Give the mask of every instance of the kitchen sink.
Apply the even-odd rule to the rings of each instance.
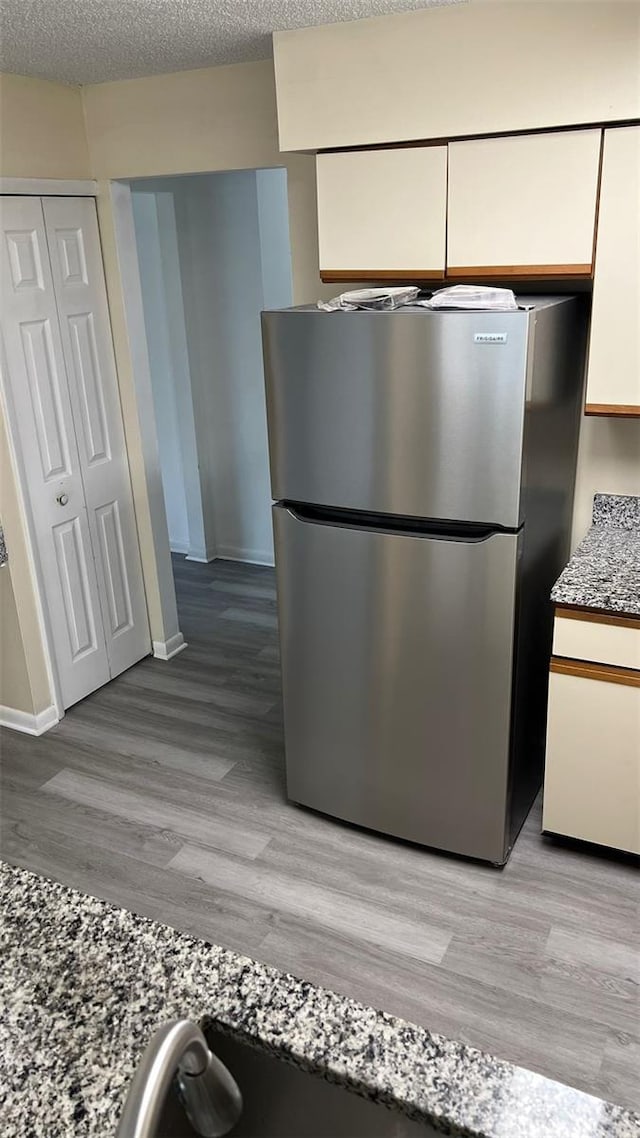
[[[210,1047],[232,1073],[242,1092],[244,1106],[240,1120],[229,1133],[231,1138],[429,1138],[437,1133],[428,1125],[415,1122],[392,1110],[363,1098],[340,1086],[326,1082],[322,1077],[300,1070],[272,1053],[262,1051],[214,1030],[206,1030],[205,1034]],[[190,1125],[178,1100],[177,1092],[172,1088],[166,1100],[156,1138],[197,1138],[197,1133]]]

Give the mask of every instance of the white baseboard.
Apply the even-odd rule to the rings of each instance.
[[[263,566],[274,567],[274,558],[273,551],[222,545],[218,545],[217,550],[217,557],[221,559],[237,561]]]
[[[217,556],[216,552],[210,552],[205,550],[191,549],[187,553],[185,560],[200,563],[211,563]]]
[[[183,650],[187,648],[187,644],[182,633],[178,632],[166,641],[152,641],[153,656],[164,661],[168,661],[174,657]]]
[[[51,705],[38,714],[32,714],[16,709],[0,706],[0,725],[11,729],[38,736],[44,733],[59,722],[58,712],[55,705]]]
[[[182,555],[186,555],[189,551],[189,543],[185,542],[173,541],[170,537],[170,552]]]

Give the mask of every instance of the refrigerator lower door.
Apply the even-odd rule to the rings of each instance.
[[[284,505],[274,506],[274,519],[284,700],[287,787],[289,799],[342,819],[424,845],[495,862],[505,860],[515,600],[520,534],[494,533],[482,539],[463,540],[308,521]]]

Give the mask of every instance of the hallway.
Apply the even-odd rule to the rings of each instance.
[[[174,557],[181,626],[190,647],[168,664],[148,658],[73,708],[55,729],[38,738],[7,731],[2,733],[2,823],[0,851],[4,859],[294,973],[578,1087],[637,1109],[640,1105],[635,1077],[640,1053],[638,1030],[637,871],[630,865],[551,844],[539,837],[540,809],[535,807],[504,871],[434,854],[348,827],[287,804],[285,793],[274,571],[227,561],[197,564]]]

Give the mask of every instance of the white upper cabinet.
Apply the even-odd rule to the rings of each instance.
[[[591,332],[587,383],[586,412],[594,414],[640,415],[640,125],[605,130],[595,265]]]
[[[590,276],[592,267],[601,138],[600,129],[481,139],[449,144],[447,273],[451,276]]]
[[[329,280],[357,280],[360,274],[397,275],[403,278],[442,279],[445,269],[447,146],[421,147],[320,154],[317,158],[317,185],[320,268],[323,278]]]

